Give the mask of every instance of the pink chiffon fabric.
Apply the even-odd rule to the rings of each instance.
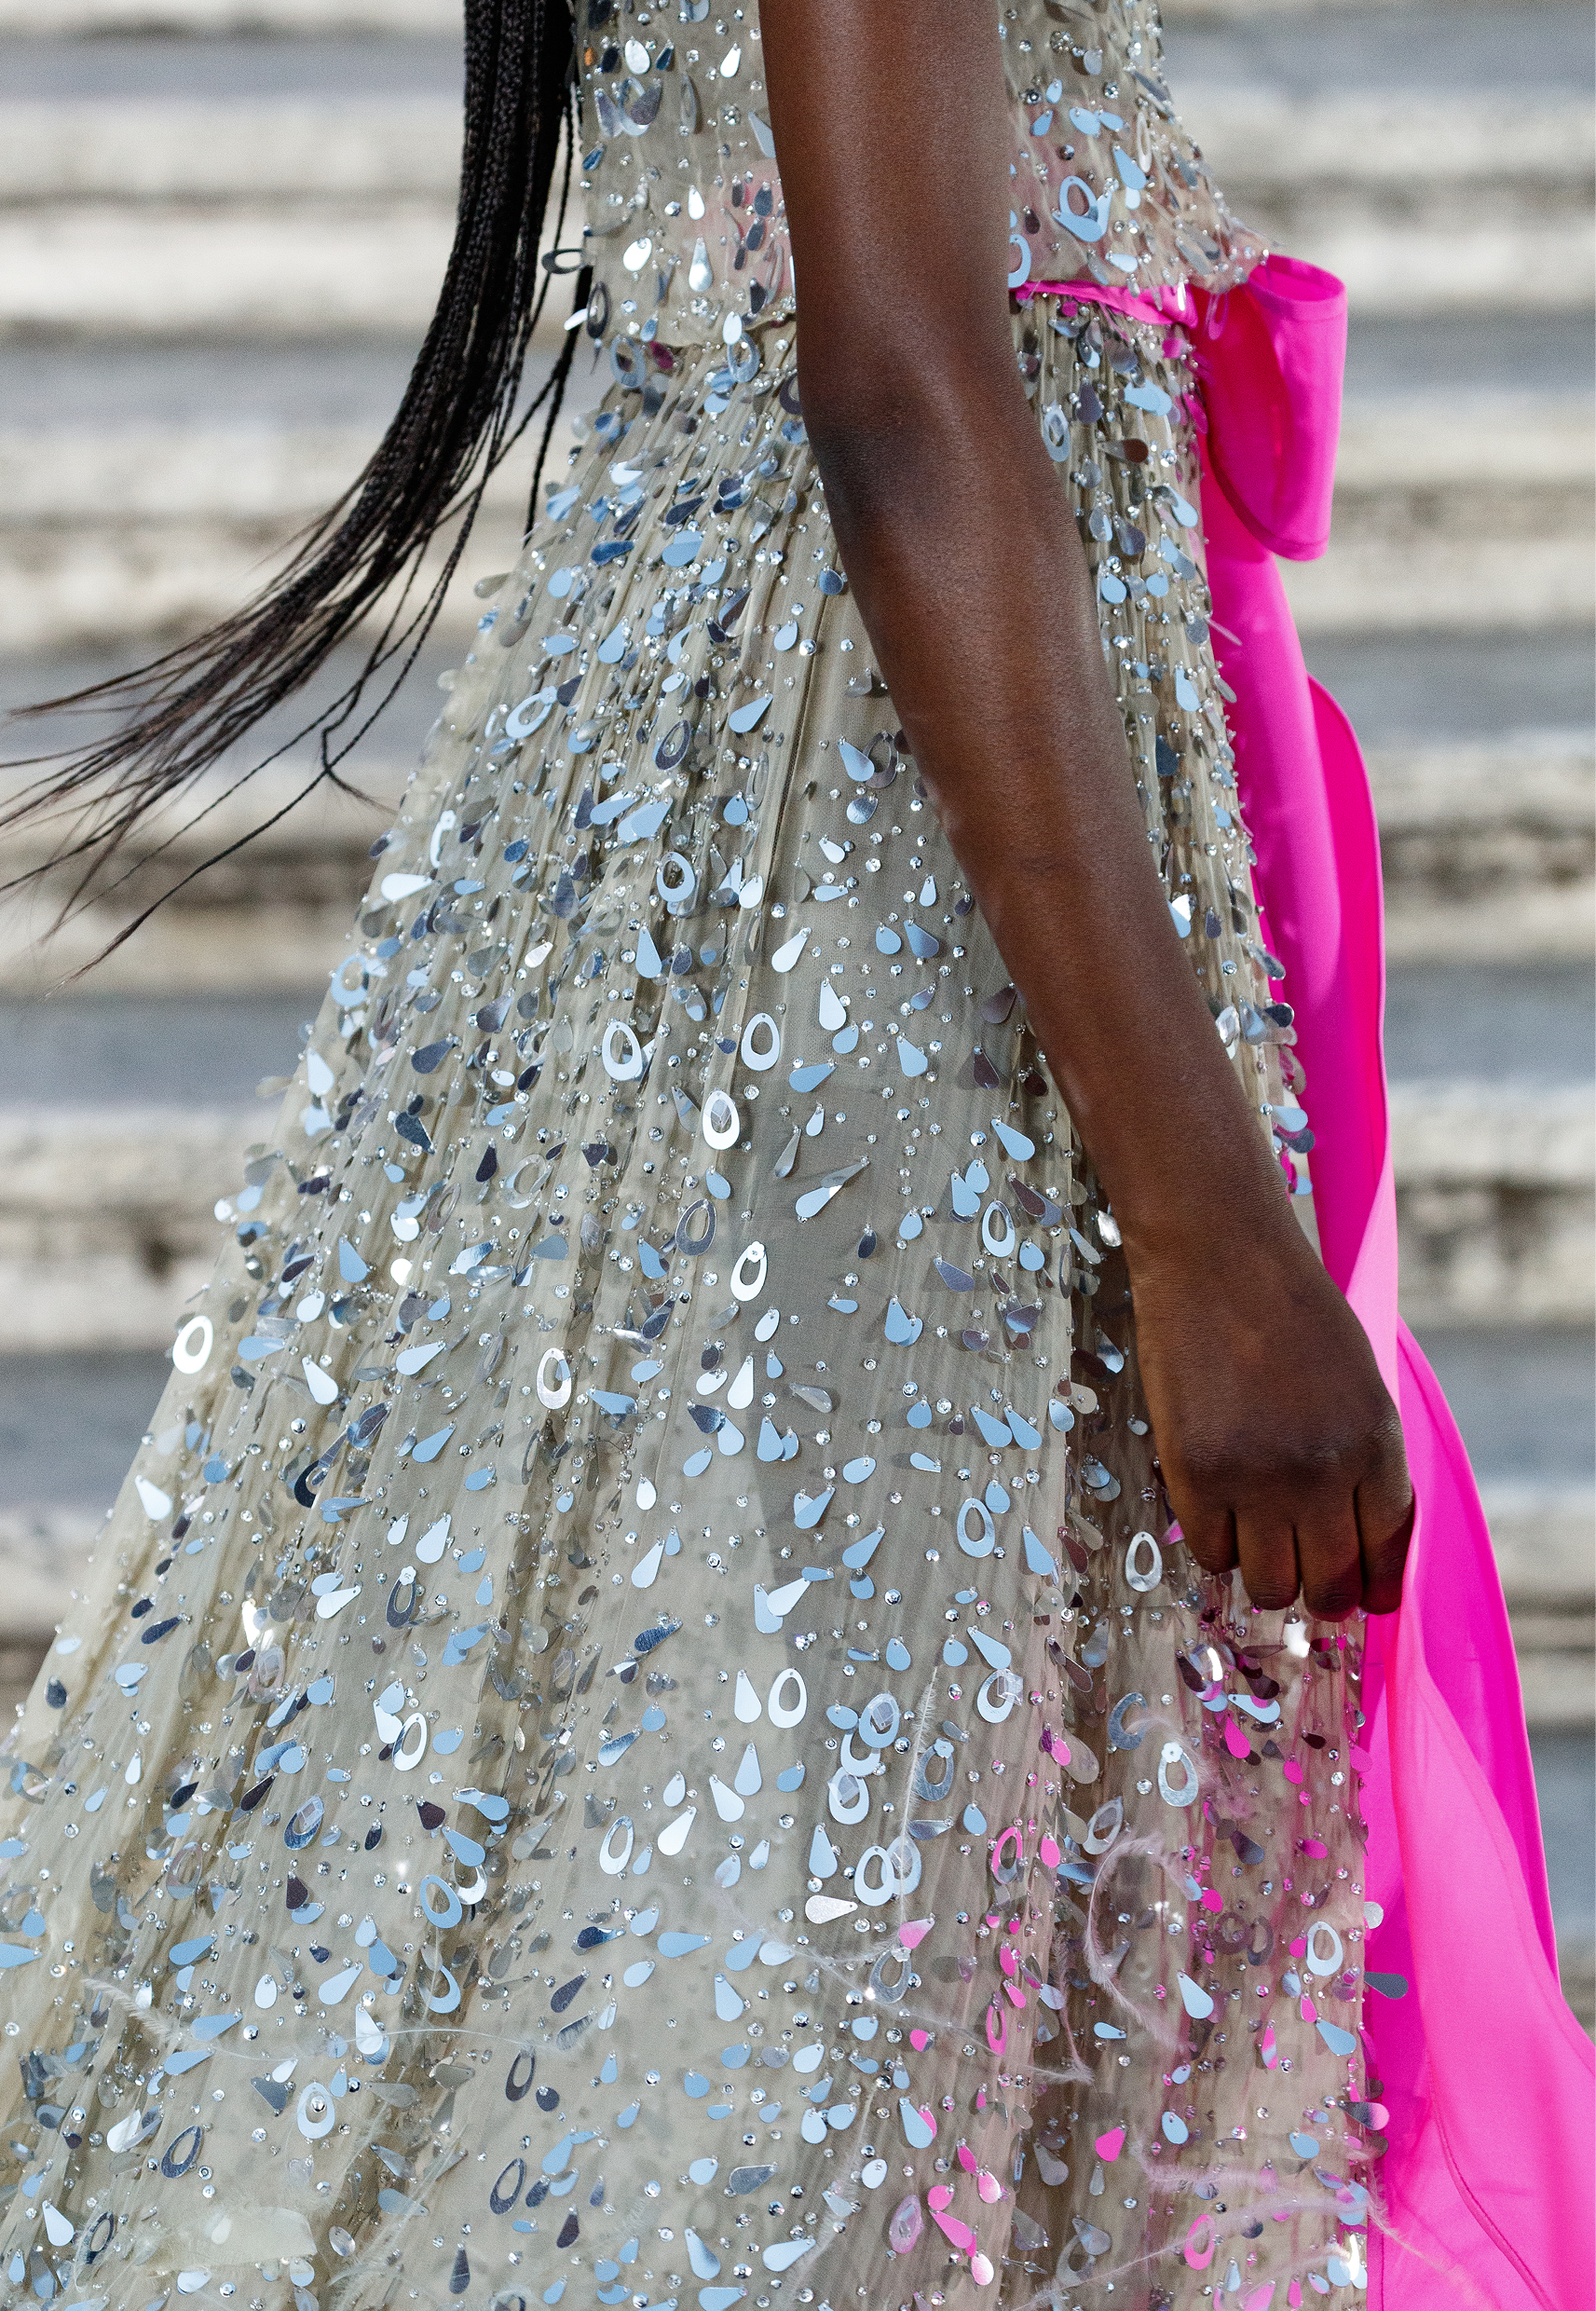
[[[1433,1373],[1398,1313],[1397,1222],[1383,1042],[1385,977],[1379,838],[1365,765],[1348,718],[1307,672],[1275,556],[1314,558],[1328,541],[1346,332],[1345,289],[1318,267],[1273,256],[1227,296],[1152,299],[1085,282],[1038,284],[1039,292],[1187,329],[1202,386],[1203,524],[1219,667],[1235,700],[1229,718],[1268,937],[1285,964],[1316,1137],[1311,1170],[1323,1257],[1367,1330],[1402,1417],[1418,1506],[1400,1612],[1366,1623],[1364,1805],[1370,1829],[1368,1893],[1385,1913],[1368,1948],[1371,1969],[1405,1977],[1408,1995],[1367,2000],[1364,2033],[1390,2120],[1370,2244],[1369,2298],[1377,2310],[1588,2311],[1596,2295],[1596,2059],[1562,1997],[1532,1768],[1511,1634],[1489,1535],[1464,1446]]]

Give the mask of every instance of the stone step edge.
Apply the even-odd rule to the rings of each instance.
[[[1596,1487],[1528,1479],[1487,1479],[1480,1482],[1480,1492],[1510,1609],[1541,1610],[1561,1607],[1588,1614],[1596,1608]]]
[[[319,97],[309,92],[219,97],[183,92],[131,101],[70,95],[0,102],[0,207],[35,212],[85,200],[262,202],[288,199],[441,197],[454,204],[462,133],[458,99],[416,92]],[[1508,149],[1515,155],[1509,198],[1588,182],[1593,167],[1592,106],[1578,95],[1454,89],[1437,96],[1369,84],[1303,97],[1262,80],[1221,83],[1186,76],[1177,91],[1180,114],[1241,214],[1249,199],[1286,198],[1296,211],[1308,194],[1403,185],[1431,198],[1439,184],[1475,184],[1481,150]]]
[[[1385,898],[1385,951],[1388,964],[1411,966],[1448,964],[1519,967],[1588,962],[1596,952],[1596,879],[1586,877],[1566,884],[1520,884],[1489,895],[1448,897],[1387,883]]]
[[[1532,1730],[1572,1730],[1596,1728],[1596,1653],[1577,1652],[1559,1655],[1521,1654],[1519,1667],[1526,1720]]]

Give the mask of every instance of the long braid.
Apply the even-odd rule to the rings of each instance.
[[[310,680],[386,595],[394,595],[357,677],[266,760],[315,733],[319,760],[306,786],[342,782],[337,766],[389,701],[423,646],[460,560],[489,479],[539,408],[546,412],[531,485],[533,503],[576,347],[569,332],[551,376],[524,410],[517,407],[529,344],[556,275],[549,259],[539,265],[540,233],[556,173],[563,229],[576,139],[573,37],[568,0],[465,0],[463,149],[455,233],[442,290],[398,411],[368,464],[342,498],[303,535],[283,570],[240,611],[135,671],[22,710],[31,717],[89,707],[124,711],[119,727],[86,746],[26,758],[45,770],[0,809],[0,831],[68,815],[73,827],[61,849],[16,882],[70,864],[79,870],[61,914],[104,887],[105,874],[148,812],[178,796]],[[422,555],[439,528],[455,526],[438,575],[420,592]],[[107,953],[145,919],[142,913],[111,941]]]

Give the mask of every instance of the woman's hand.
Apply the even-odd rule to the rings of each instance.
[[[1383,1613],[1398,1607],[1414,1507],[1398,1418],[1361,1326],[1288,1213],[1259,1249],[1200,1249],[1210,1238],[1141,1255],[1128,1239],[1140,1371],[1166,1487],[1187,1546],[1205,1570],[1221,1574],[1239,1564],[1248,1595],[1262,1608],[1285,1607],[1301,1593],[1307,1612],[1338,1620],[1358,1607]]]

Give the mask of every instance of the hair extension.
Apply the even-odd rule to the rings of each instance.
[[[529,343],[565,251],[539,259],[539,238],[556,173],[563,228],[576,137],[573,36],[568,0],[465,0],[463,150],[454,239],[436,308],[394,418],[368,464],[341,499],[303,534],[282,571],[237,613],[137,670],[23,709],[28,718],[85,709],[122,710],[120,725],[85,745],[27,757],[22,767],[48,766],[0,811],[0,831],[70,815],[73,829],[60,852],[18,874],[7,888],[69,864],[78,869],[57,923],[104,888],[107,867],[124,861],[128,838],[156,807],[179,796],[307,682],[387,595],[382,621],[358,676],[266,760],[316,733],[319,761],[295,801],[325,780],[342,786],[337,766],[388,704],[422,648],[461,557],[489,479],[539,409],[547,408],[531,483],[527,526],[578,336],[569,331],[552,376],[525,410],[517,409]],[[439,574],[420,591],[421,560],[435,533],[456,525]],[[148,916],[146,907],[107,944],[107,954]],[[586,268],[577,279],[577,310],[586,302]],[[266,764],[241,771],[230,793]]]

